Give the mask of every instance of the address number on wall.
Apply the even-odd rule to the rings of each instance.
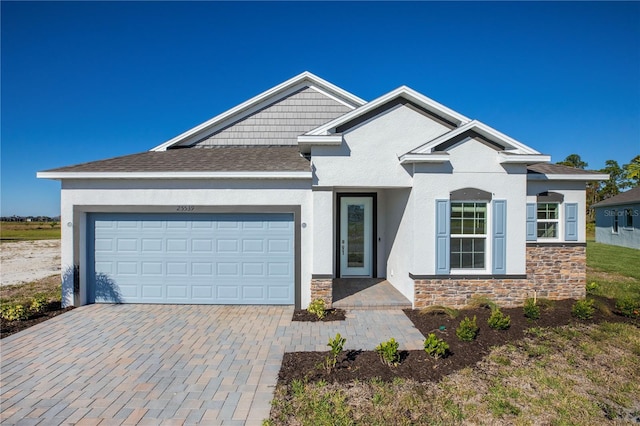
[[[177,206],[176,211],[181,212],[190,212],[195,210],[195,206],[189,205],[179,205],[181,206]]]

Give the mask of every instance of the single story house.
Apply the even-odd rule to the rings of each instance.
[[[608,178],[603,174],[550,164],[550,157],[474,119],[469,118],[409,88],[403,86],[368,102],[306,71],[145,152],[38,172],[38,178],[61,180],[63,305],[96,303],[289,304],[304,308],[316,297],[331,301],[334,279],[350,277],[385,278],[417,308],[433,304],[463,306],[473,294],[482,293],[505,305],[515,305],[534,295],[556,299],[585,296],[585,182]]]
[[[596,213],[596,229],[595,236],[597,242],[602,243],[640,249],[640,187],[636,187],[627,191],[593,205]]]

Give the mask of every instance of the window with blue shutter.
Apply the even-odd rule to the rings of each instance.
[[[449,274],[450,268],[449,258],[450,238],[450,215],[449,200],[436,200],[436,274]]]
[[[537,231],[536,208],[536,203],[528,203],[526,206],[526,241],[537,241]]]
[[[493,200],[493,258],[493,274],[506,274],[506,204],[506,200]]]
[[[577,218],[578,212],[578,203],[565,203],[565,241],[578,241],[578,222]]]

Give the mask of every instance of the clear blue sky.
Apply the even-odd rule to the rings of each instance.
[[[144,151],[301,72],[307,70],[369,101],[404,84],[467,116],[475,118],[560,161],[576,152],[594,169],[602,168],[606,159],[616,159],[621,165],[640,153],[640,2],[457,3],[453,2],[371,3],[313,2],[309,3],[153,2],[1,2],[1,215],[59,215],[59,182],[35,179],[36,171]]]

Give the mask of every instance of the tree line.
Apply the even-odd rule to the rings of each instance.
[[[607,181],[596,181],[588,182],[586,190],[586,197],[587,219],[591,221],[595,220],[593,209],[590,207],[594,204],[623,192],[628,189],[640,186],[640,155],[636,155],[630,162],[621,166],[616,160],[605,160],[605,167],[596,171],[610,175]],[[588,167],[588,163],[583,161],[578,154],[571,154],[564,159],[556,164],[564,165],[581,169]]]

